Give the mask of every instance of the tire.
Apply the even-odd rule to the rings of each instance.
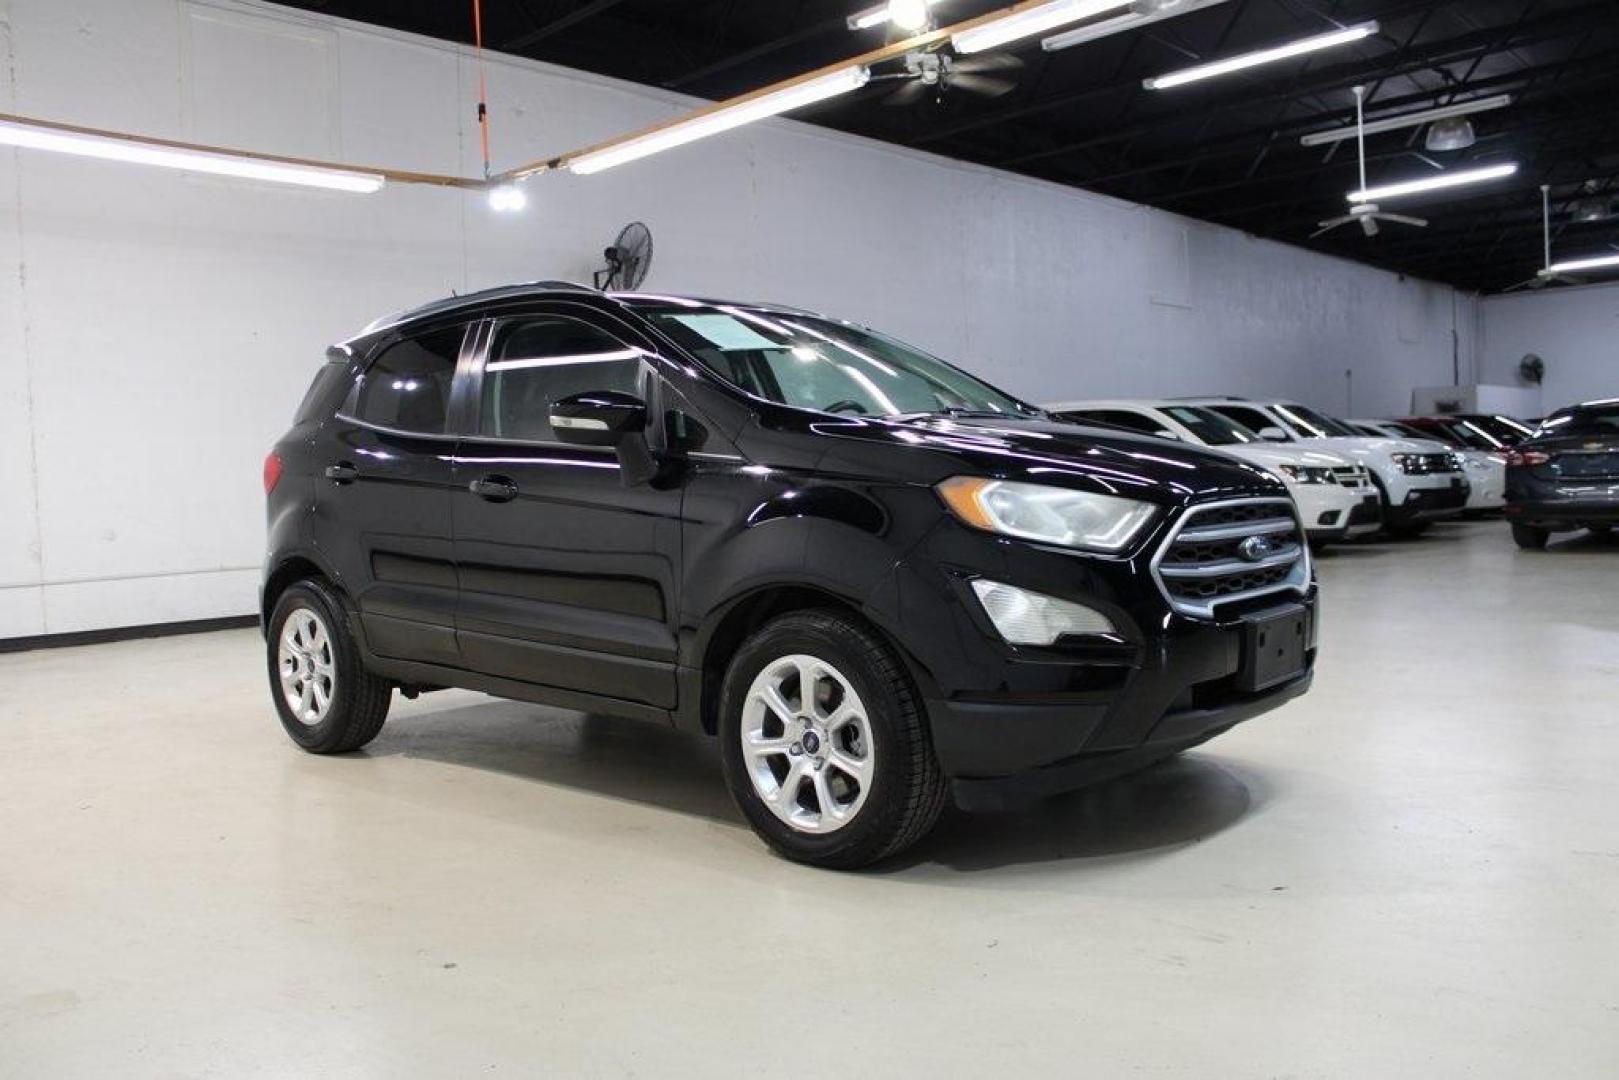
[[[304,750],[320,755],[351,752],[369,743],[382,729],[391,701],[391,683],[365,670],[349,628],[344,603],[326,583],[308,578],[287,588],[274,607],[267,636],[267,666],[273,702],[286,733]]]
[[[1513,523],[1511,527],[1512,534],[1514,541],[1519,548],[1525,550],[1542,550],[1548,545],[1549,533],[1545,530],[1526,525]]]
[[[893,651],[864,624],[830,611],[804,611],[781,616],[758,630],[737,650],[724,679],[718,724],[727,787],[752,827],[780,855],[797,862],[832,869],[857,869],[900,852],[928,834],[945,805],[948,787],[933,751],[922,704],[907,671]],[[801,690],[806,674],[815,681],[812,716],[805,713]]]

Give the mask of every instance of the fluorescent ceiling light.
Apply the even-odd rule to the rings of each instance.
[[[890,22],[894,5],[885,2],[863,10],[848,17],[847,24],[850,30],[865,30]],[[900,0],[902,7],[908,7],[913,14],[919,5],[923,11],[941,0]],[[918,29],[922,23],[917,22],[908,25],[895,19],[897,25],[902,29]]]
[[[1180,0],[1180,2],[1160,5],[1155,10],[1139,11],[1140,4],[1132,4],[1132,12],[1089,25],[1078,27],[1043,40],[1042,48],[1047,51],[1055,51],[1080,45],[1114,34],[1143,27],[1176,16],[1225,3],[1230,0]]]
[[[1611,255],[1563,262],[1551,265],[1545,273],[1549,274],[1557,274],[1612,267],[1619,267],[1619,255]]]
[[[0,120],[0,144],[105,160],[177,169],[195,172],[356,193],[375,193],[385,185],[385,177],[378,174],[290,164],[244,156],[180,148],[129,138],[78,133],[39,125]]]
[[[1391,184],[1348,193],[1346,197],[1351,203],[1374,202],[1415,194],[1484,182],[1511,176],[1517,172],[1518,166],[1515,162],[1482,168],[1446,172],[1416,180]]]
[[[1514,98],[1509,94],[1501,94],[1365,123],[1365,135],[1371,135],[1418,126],[1432,122],[1502,108],[1512,104]],[[1354,124],[1308,133],[1299,140],[1303,146],[1314,146],[1355,138],[1358,133]]]
[[[1288,44],[1244,54],[1143,80],[1143,85],[1149,89],[1167,89],[1359,41],[1379,32],[1379,24],[1375,21],[1368,21],[1339,30],[1294,41]]]
[[[1045,3],[1027,3],[1014,6],[1009,13],[952,35],[952,44],[959,53],[967,54],[989,50],[1028,36],[1044,33],[1065,24],[1131,6],[1131,0],[1051,0]]]
[[[855,65],[797,83],[776,91],[716,106],[685,119],[571,158],[566,163],[570,170],[579,174],[590,174],[778,114],[809,105],[863,87],[869,79],[869,70],[863,66]]]

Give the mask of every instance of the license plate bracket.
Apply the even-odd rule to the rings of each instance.
[[[1246,692],[1260,692],[1303,674],[1306,664],[1309,634],[1308,611],[1303,605],[1288,605],[1252,614],[1245,618],[1242,662],[1238,675],[1239,686]]]

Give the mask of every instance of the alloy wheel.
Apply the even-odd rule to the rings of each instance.
[[[322,616],[310,608],[301,606],[294,609],[284,621],[278,651],[278,672],[283,695],[289,710],[303,724],[313,726],[322,722],[330,710],[336,686],[334,653],[331,636]]]
[[[871,790],[876,762],[869,720],[863,702],[846,676],[828,662],[805,653],[778,657],[763,668],[750,685],[743,705],[740,739],[746,767],[756,793],[775,816],[797,831],[815,834],[831,833],[854,821]]]

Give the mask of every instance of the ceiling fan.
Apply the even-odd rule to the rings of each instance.
[[[991,98],[1004,95],[1016,87],[1016,80],[992,73],[1010,73],[1021,69],[1024,63],[1015,56],[1002,53],[988,53],[962,58],[947,53],[917,50],[904,54],[904,71],[873,75],[872,81],[903,81],[901,85],[881,99],[884,105],[903,106],[915,104],[931,96],[935,102],[942,102],[948,92],[959,91]]]
[[[1344,225],[1358,222],[1366,237],[1375,237],[1380,231],[1380,224],[1384,222],[1426,227],[1429,221],[1413,216],[1382,212],[1376,203],[1364,202],[1352,205],[1347,214],[1319,222],[1318,230],[1310,235],[1313,239]],[[1364,107],[1365,86],[1359,85],[1353,88],[1356,104],[1356,136],[1359,158],[1360,191],[1367,190]]]
[[[1539,289],[1553,283],[1578,285],[1586,283],[1584,279],[1565,273],[1556,272],[1552,269],[1549,194],[1549,185],[1541,184],[1543,219],[1543,243],[1544,265],[1533,277],[1510,287],[1503,291],[1508,292],[1526,288]]]

